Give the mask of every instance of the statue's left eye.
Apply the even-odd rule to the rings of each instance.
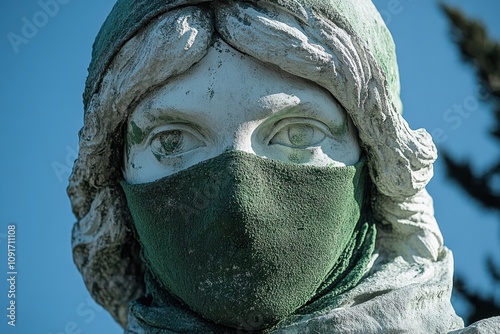
[[[197,138],[196,136],[189,132],[184,130],[174,129],[176,130],[169,130],[163,131],[155,135],[151,142],[151,148],[154,153],[159,155],[166,156],[172,156],[190,151],[195,149],[201,147],[205,146],[205,143]]]
[[[327,137],[330,132],[327,126],[323,123],[315,120],[302,118],[291,118],[289,119],[282,120],[276,124],[269,141],[270,146],[276,144],[294,148],[305,148],[318,145]]]

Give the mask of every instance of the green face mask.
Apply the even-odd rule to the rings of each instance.
[[[358,283],[373,249],[374,237],[366,237],[367,226],[372,226],[363,215],[362,207],[366,192],[366,174],[363,159],[354,166],[340,167],[320,167],[297,165],[258,157],[244,152],[230,151],[175,174],[150,183],[133,185],[122,183],[142,249],[142,256],[150,272],[160,285],[194,311],[213,322],[239,328],[258,329],[270,327],[302,307],[341,285],[347,289]]]

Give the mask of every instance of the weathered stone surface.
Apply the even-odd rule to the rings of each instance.
[[[482,320],[470,325],[466,328],[450,332],[449,334],[495,334],[500,332],[500,316],[498,317],[494,317]]]

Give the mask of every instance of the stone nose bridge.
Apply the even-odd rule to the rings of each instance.
[[[256,132],[259,125],[254,122],[244,122],[233,127],[228,124],[224,133],[215,134],[219,136],[219,154],[231,150],[244,152],[254,154],[256,154],[256,145],[260,146],[265,145],[265,138],[260,138]]]

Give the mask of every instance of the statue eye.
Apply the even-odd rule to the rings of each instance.
[[[269,144],[272,145],[276,144],[294,148],[305,148],[313,146],[316,146],[326,138],[330,132],[327,126],[321,122],[315,120],[302,118],[292,118],[283,120],[277,123],[270,137]]]
[[[190,132],[185,130],[176,129],[174,130],[167,130],[160,132],[154,136],[151,142],[151,148],[154,153],[163,156],[172,156],[183,153],[205,146],[205,143],[196,136]]]

